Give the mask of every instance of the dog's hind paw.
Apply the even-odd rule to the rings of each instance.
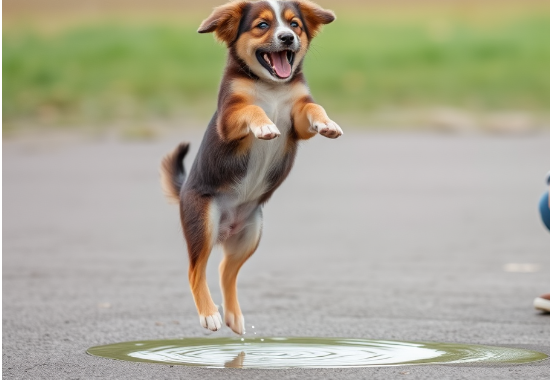
[[[340,137],[343,133],[342,129],[334,121],[330,120],[326,123],[318,122],[314,122],[312,126],[313,130],[328,138],[334,139]]]
[[[274,124],[267,124],[269,125],[265,125],[252,128],[252,130],[256,138],[266,140],[270,140],[280,136],[280,132]]]
[[[235,315],[234,313],[230,312],[226,312],[224,313],[225,321],[226,325],[234,332],[237,334],[242,335],[245,333],[245,329],[244,318],[242,314]]]
[[[219,312],[214,313],[216,314],[205,316],[200,315],[199,317],[201,326],[209,330],[213,331],[217,331],[221,329],[222,324],[222,320],[221,316]]]

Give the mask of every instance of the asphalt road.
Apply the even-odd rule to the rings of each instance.
[[[269,336],[314,336],[472,343],[531,348],[550,354],[550,317],[532,309],[533,297],[550,291],[550,236],[537,217],[537,202],[544,189],[544,176],[550,167],[550,134],[508,136],[387,133],[363,133],[347,130],[341,139],[334,141],[318,137],[302,146],[293,172],[264,210],[264,235],[258,251],[243,268],[239,280],[239,294],[247,326],[254,325],[258,334]],[[114,361],[86,355],[89,346],[132,340],[203,336],[187,284],[186,256],[176,206],[165,203],[158,182],[159,159],[182,139],[192,140],[192,156],[197,150],[200,132],[185,132],[151,142],[128,142],[106,139],[61,141],[53,139],[8,140],[3,143],[3,374],[5,379],[237,379],[324,378],[359,379],[550,379],[550,361],[527,365],[489,366],[445,365],[342,369],[278,370],[217,370]],[[209,281],[215,302],[221,301],[216,275],[221,252],[216,251],[210,260]],[[216,335],[231,336],[227,328]],[[505,267],[512,263],[531,265]]]

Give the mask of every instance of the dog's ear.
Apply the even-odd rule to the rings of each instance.
[[[326,10],[322,8],[318,5],[308,0],[299,0],[294,3],[299,8],[302,15],[302,18],[306,25],[306,32],[311,39],[319,32],[322,25],[328,24],[334,21],[336,18],[335,14],[330,10]]]
[[[229,3],[215,8],[210,16],[202,22],[198,30],[198,33],[209,33],[214,32],[217,39],[228,44],[232,43],[237,36],[241,18],[243,17],[244,11],[249,4],[247,1],[233,1]]]

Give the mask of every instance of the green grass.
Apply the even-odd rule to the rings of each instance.
[[[520,110],[542,114],[550,109],[550,14],[543,12],[519,12],[516,16],[493,20],[489,23],[477,22],[461,17],[430,16],[394,19],[373,15],[363,18],[342,16],[316,39],[306,60],[305,71],[315,97],[333,113],[363,115],[385,106],[412,108],[416,107],[449,106],[475,110]],[[3,122],[8,127],[26,123],[53,124],[92,124],[152,118],[160,119],[185,116],[206,117],[215,109],[217,89],[224,64],[225,49],[208,35],[196,34],[196,25],[189,26],[158,22],[139,25],[100,22],[82,26],[62,29],[54,33],[44,34],[30,28],[9,28],[3,32]]]
[[[435,28],[418,24],[391,26],[382,23],[354,24],[342,24],[327,32],[322,42],[322,59],[310,59],[307,66],[313,86],[319,96],[336,103],[341,110],[352,111],[375,108],[385,104],[411,106],[440,105],[452,105],[457,107],[491,109],[549,109],[550,100],[550,17],[532,16],[495,26],[489,29],[466,24],[458,20],[441,28],[446,30],[436,33]],[[359,36],[353,39],[342,38],[345,36]]]

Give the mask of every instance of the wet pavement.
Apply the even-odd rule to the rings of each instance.
[[[334,141],[318,137],[302,146],[293,172],[264,209],[264,235],[256,254],[245,264],[239,278],[239,295],[248,330],[267,337],[335,337],[495,345],[531,349],[550,354],[550,317],[532,309],[533,297],[550,291],[550,233],[544,230],[537,213],[537,202],[544,189],[544,176],[550,166],[550,133],[517,136],[416,133],[364,133],[348,130],[341,139]],[[146,143],[105,139],[12,139],[3,142],[3,376],[7,379],[78,379],[99,378],[212,379],[326,378],[550,379],[550,361],[520,365],[446,365],[373,368],[261,370],[209,369],[108,360],[85,354],[88,347],[125,341],[204,337],[187,284],[187,262],[176,206],[165,203],[158,182],[159,159],[182,139],[192,140],[191,156],[196,153],[201,134],[193,130]],[[218,250],[210,258],[209,281],[215,303],[221,301],[217,278]],[[233,336],[225,328],[213,337]]]

